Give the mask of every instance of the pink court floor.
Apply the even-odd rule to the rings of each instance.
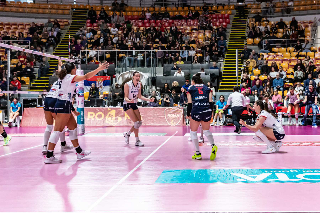
[[[285,127],[286,135],[280,152],[264,156],[261,151],[265,149],[265,145],[252,140],[252,133],[246,129],[239,135],[233,133],[234,127],[211,127],[218,149],[217,157],[214,162],[209,160],[211,149],[206,140],[200,148],[203,158],[199,161],[191,160],[195,147],[188,141],[189,129],[185,127],[141,127],[141,140],[146,147],[134,147],[134,136],[132,135],[130,144],[126,146],[122,133],[129,128],[123,127],[86,128],[87,133],[79,138],[82,148],[93,151],[86,160],[76,161],[75,150],[60,154],[58,145],[54,154],[64,162],[57,165],[45,165],[41,154],[44,128],[29,128],[25,127],[6,129],[13,138],[8,146],[3,146],[0,140],[0,212],[178,212],[251,211],[255,212],[284,211],[320,211],[319,197],[320,187],[320,140],[317,127]],[[68,145],[70,138],[66,137]]]

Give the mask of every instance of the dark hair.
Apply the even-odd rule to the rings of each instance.
[[[192,77],[192,81],[193,81],[197,84],[203,84],[203,82],[200,76],[202,74],[198,73]]]
[[[72,70],[76,68],[74,63],[69,63],[65,64],[65,69],[63,69],[59,72],[58,77],[59,75],[60,80],[63,80],[66,75],[71,73]]]
[[[135,73],[134,71],[132,76],[136,76],[134,75],[138,73],[139,74],[141,73],[139,71],[135,71]]]
[[[225,99],[224,95],[220,95],[219,100],[222,96],[224,100],[225,100]]]
[[[154,98],[154,101],[156,104],[157,100],[155,96],[151,96],[150,99],[153,98]]]
[[[234,92],[238,92],[239,91],[239,87],[238,86],[234,86],[233,88]]]

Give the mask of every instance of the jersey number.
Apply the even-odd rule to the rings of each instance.
[[[61,81],[58,81],[59,89],[61,89],[61,83],[62,85]]]
[[[133,98],[134,100],[137,96],[138,95],[133,94]]]
[[[202,88],[198,88],[198,92],[199,94],[203,94]]]

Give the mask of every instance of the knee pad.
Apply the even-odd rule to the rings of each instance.
[[[255,131],[255,135],[259,137],[260,139],[262,135],[264,135],[259,129],[256,133]]]
[[[139,129],[142,125],[142,121],[139,121]]]
[[[197,140],[198,139],[197,132],[195,131],[190,131],[190,134],[191,140]]]
[[[52,132],[53,129],[53,125],[47,125],[46,129],[44,130],[48,132]]]
[[[134,121],[134,127],[135,129],[139,129],[140,125],[140,121],[136,121],[135,123]]]
[[[60,136],[61,132],[57,131],[55,131],[50,135],[49,142],[50,143],[57,144],[58,141]]]
[[[212,134],[210,130],[203,130],[204,135],[207,137],[213,136],[212,135]]]
[[[73,129],[75,130],[70,130],[69,135],[70,140],[74,140],[78,139],[77,135],[78,137],[77,128]]]

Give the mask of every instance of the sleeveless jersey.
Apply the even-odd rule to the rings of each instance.
[[[202,84],[196,84],[198,85],[194,85],[190,86],[188,91],[190,94],[192,98],[193,107],[192,108],[192,112],[195,113],[200,113],[208,111],[212,111],[210,107],[209,99],[209,95],[211,91],[211,89],[206,86]]]
[[[58,94],[58,98],[59,100],[72,101],[72,99],[76,86],[76,82],[73,82],[73,80],[76,75],[67,74],[63,80],[61,81],[60,88]]]
[[[50,90],[46,96],[47,97],[53,98],[57,98],[59,94],[59,89],[61,84],[61,80],[56,80],[58,81],[54,82]]]
[[[263,126],[269,128],[273,129],[279,133],[281,134],[285,134],[285,132],[282,125],[281,124],[273,115],[264,110],[262,110],[260,114],[259,114],[257,119],[258,121],[260,117],[265,117],[266,119],[263,124]]]
[[[289,91],[287,94],[288,100],[289,98],[288,103],[290,104],[294,104],[294,102],[298,100],[298,98],[296,92],[294,92],[293,96]]]
[[[138,84],[135,86],[133,82],[134,81],[129,81],[127,84],[129,88],[128,99],[133,100],[134,100],[134,103],[137,103],[138,95],[141,88],[141,84],[139,81]],[[125,100],[124,99],[124,104],[128,103]]]

